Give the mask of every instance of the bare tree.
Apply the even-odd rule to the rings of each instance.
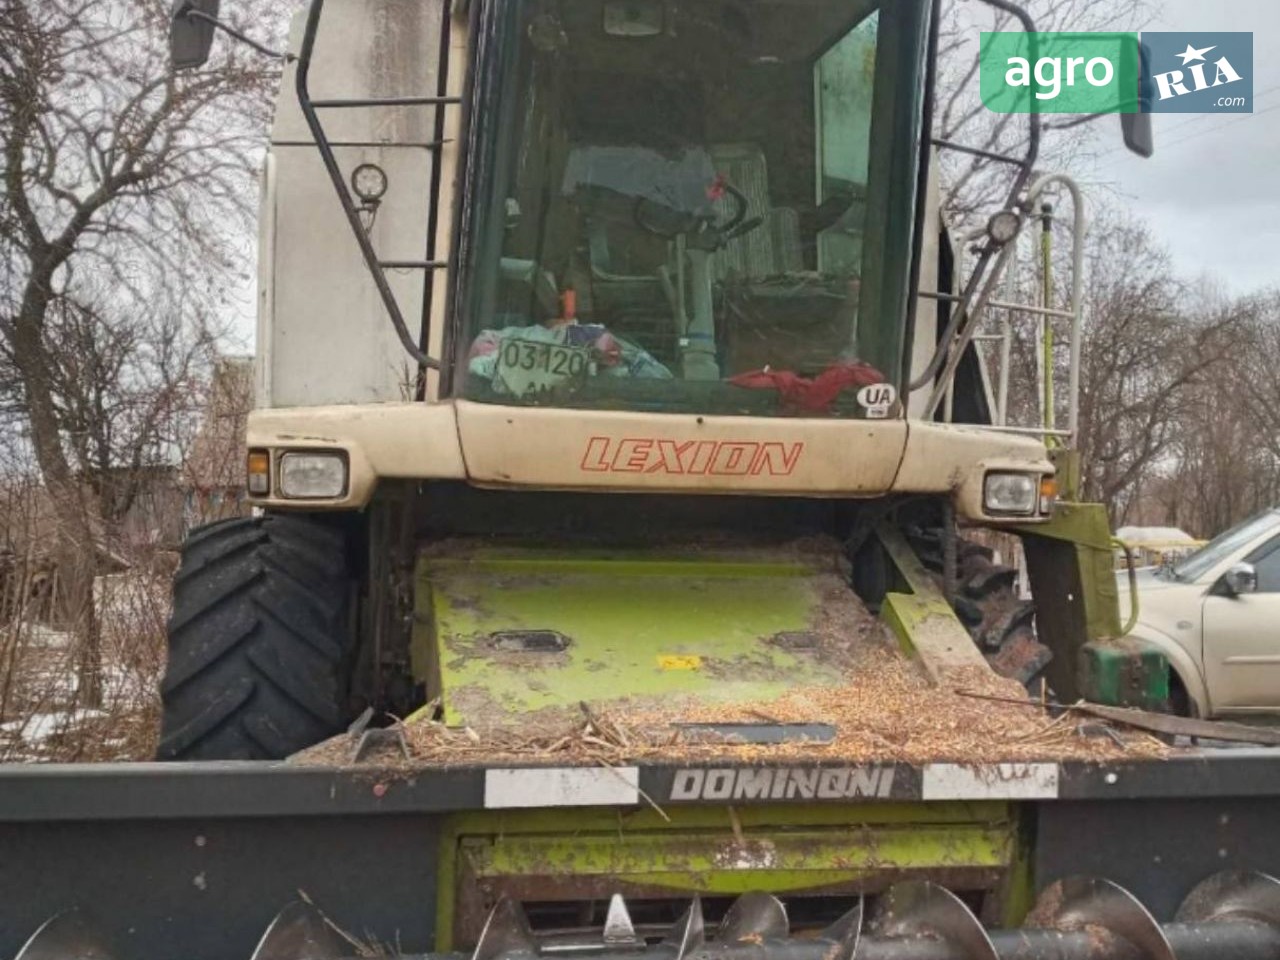
[[[199,416],[205,377],[217,347],[217,330],[206,323],[184,324],[181,311],[166,309],[122,316],[60,298],[52,304],[46,320],[46,338],[50,360],[51,390],[57,404],[64,446],[69,450],[83,488],[91,495],[98,515],[108,532],[128,514],[149,481],[151,466],[173,464],[193,421]]]
[[[66,618],[83,643],[82,683],[87,701],[96,699],[96,637],[91,593],[104,520],[132,495],[103,479],[162,451],[166,410],[200,361],[229,276],[243,266],[254,203],[253,169],[277,68],[235,48],[220,56],[218,68],[176,76],[167,65],[167,3],[159,0],[0,0],[0,131],[4,132],[0,190],[0,380],[4,408],[23,418],[32,455],[56,511]]]
[[[1255,428],[1255,436],[1258,443],[1266,448],[1274,462],[1280,462],[1280,290],[1272,290],[1253,299],[1252,306],[1254,317],[1249,348],[1240,358],[1246,410]]]
[[[1237,321],[1224,331],[1225,357],[1209,376],[1198,377],[1185,391],[1167,455],[1142,483],[1140,521],[1177,526],[1201,537],[1211,537],[1264,508],[1280,504],[1280,350],[1280,314],[1275,293],[1228,301],[1224,295],[1202,287],[1199,294],[1188,297],[1185,309],[1191,317],[1210,318],[1230,313]]]
[[[1173,466],[1162,471],[1164,521],[1201,537],[1211,537],[1264,508],[1280,503],[1280,462],[1257,426],[1248,403],[1241,404],[1239,395],[1219,383],[1207,382],[1194,385],[1177,428]]]
[[[1109,214],[1096,224],[1090,238],[1087,265],[1085,331],[1081,381],[1079,445],[1085,469],[1085,496],[1108,504],[1114,522],[1124,521],[1141,478],[1163,461],[1176,456],[1178,432],[1195,405],[1194,390],[1218,376],[1237,355],[1247,317],[1236,304],[1207,296],[1193,297],[1190,288],[1172,275],[1165,252],[1154,243],[1145,225],[1124,214]]]

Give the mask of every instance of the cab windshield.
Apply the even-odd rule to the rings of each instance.
[[[495,403],[722,414],[893,417],[903,348],[920,124],[925,3],[832,0],[509,0],[487,5],[472,113],[473,167],[461,259],[457,392],[467,398]]]

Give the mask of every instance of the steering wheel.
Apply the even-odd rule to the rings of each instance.
[[[748,219],[749,201],[743,193],[731,184],[721,181],[719,185],[733,202],[733,208],[727,220],[718,224],[713,215],[677,212],[644,197],[637,198],[633,211],[633,220],[642,230],[669,241],[682,234],[693,234],[705,239],[712,239],[712,249],[718,249],[728,241],[745,234],[761,225],[763,219],[759,217]],[[645,212],[650,208],[657,208],[657,217],[651,218]],[[655,224],[654,219],[666,222]]]

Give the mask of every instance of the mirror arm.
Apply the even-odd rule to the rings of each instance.
[[[209,24],[264,55],[271,58],[281,60],[287,63],[295,61],[297,57],[291,53],[275,51],[256,41],[237,29],[216,18],[196,9],[188,9],[182,15],[188,19],[201,21]]]
[[[1072,118],[1072,119],[1056,123],[1052,122],[1047,122],[1042,125],[1042,130],[1046,131],[1070,129],[1096,120],[1111,115],[1107,113],[1092,113]]]

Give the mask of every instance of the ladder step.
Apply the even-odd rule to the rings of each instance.
[[[425,97],[390,97],[312,100],[312,106],[316,108],[343,108],[385,106],[446,105],[453,105],[460,104],[463,99],[459,96],[429,96]]]
[[[399,142],[385,141],[328,141],[330,147],[369,148],[413,148],[435,150],[453,141],[447,139],[434,141],[403,141]],[[271,146],[298,147],[316,147],[315,141],[299,140],[277,140],[272,142]]]
[[[379,260],[378,265],[384,269],[442,269],[448,267],[448,261],[432,260]]]

